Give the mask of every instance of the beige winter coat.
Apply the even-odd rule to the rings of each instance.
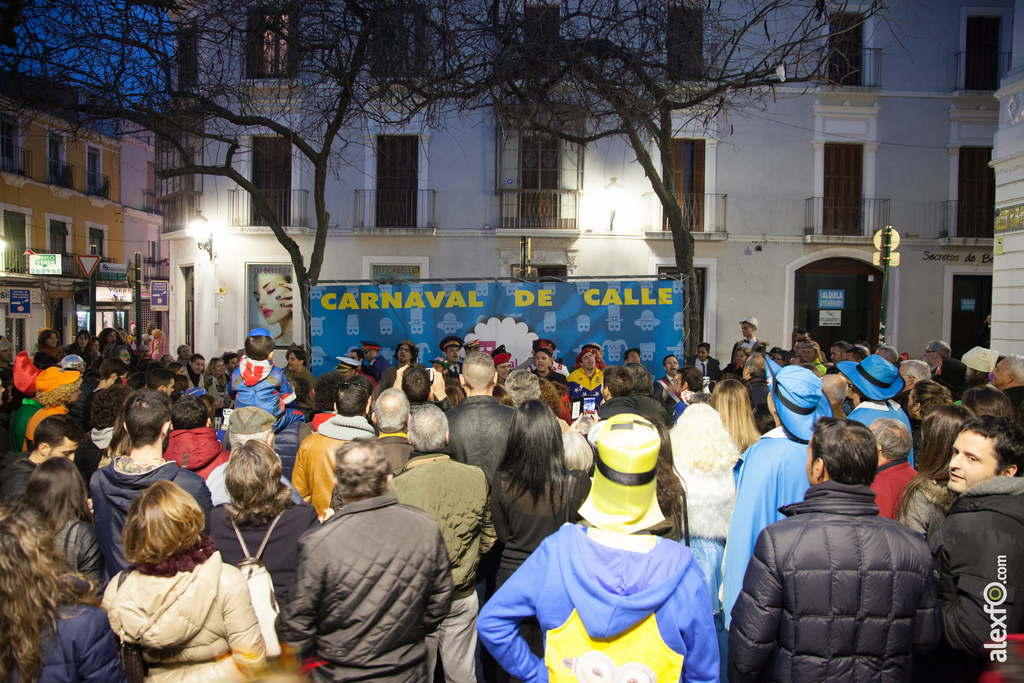
[[[183,571],[171,577],[148,576],[133,570],[118,589],[118,576],[107,586],[102,603],[114,632],[127,641],[140,643],[144,647],[143,655],[149,669],[146,681],[156,683],[194,683],[219,681],[242,681],[263,671],[265,664],[265,647],[243,575],[237,568],[222,562],[220,553],[216,552],[191,572]]]

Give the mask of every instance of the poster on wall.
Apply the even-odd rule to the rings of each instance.
[[[490,353],[497,345],[505,345],[513,367],[532,358],[532,341],[543,337],[556,343],[556,357],[571,367],[584,343],[601,344],[606,363],[622,364],[628,348],[639,350],[642,363],[658,378],[663,374],[662,358],[671,353],[683,359],[686,315],[685,280],[639,280],[531,282],[506,281],[337,284],[313,286],[310,293],[311,347],[310,370],[319,375],[336,367],[336,358],[360,347],[363,339],[377,342],[385,359],[393,363],[395,350],[405,338],[418,345],[420,362],[442,355],[438,342],[448,334],[479,341],[483,351]]]
[[[292,344],[294,316],[293,303],[293,271],[291,265],[269,264],[247,264],[247,282],[250,294],[248,305],[246,332],[254,328],[267,328],[274,339],[276,348],[287,348]]]

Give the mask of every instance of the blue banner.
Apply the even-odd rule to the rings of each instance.
[[[556,342],[556,356],[571,368],[582,345],[595,341],[603,346],[606,364],[623,364],[626,349],[639,348],[642,361],[657,379],[663,375],[662,358],[672,353],[683,360],[685,333],[685,291],[684,280],[630,280],[549,282],[488,282],[325,285],[311,287],[311,371],[319,375],[336,367],[336,358],[360,346],[361,339],[380,343],[382,355],[391,363],[399,342],[409,338],[419,347],[421,364],[441,355],[438,342],[448,334],[481,341],[482,350],[489,352],[503,344],[512,356],[512,367],[531,358],[533,341],[541,337]]]

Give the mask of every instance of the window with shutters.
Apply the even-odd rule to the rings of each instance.
[[[178,36],[177,66],[178,70],[178,87],[183,89],[195,86],[197,82],[198,72],[198,34],[196,24],[192,22],[188,22],[179,29]]]
[[[1000,45],[1001,17],[969,16],[966,20],[965,50],[962,61],[962,81],[960,89],[992,91],[998,89],[999,78],[1003,75],[1001,66]]]
[[[691,231],[704,232],[706,199],[705,190],[705,139],[675,139],[672,143],[672,151],[674,188],[679,205],[683,212],[684,225]],[[665,229],[669,229],[666,222]]]
[[[49,220],[49,253],[62,254],[68,252],[67,243],[68,231],[66,222],[55,220]]]
[[[14,119],[5,114],[0,117],[0,170],[12,172],[20,172],[20,158],[16,162],[16,157],[21,155],[16,155],[17,142],[16,125]]]
[[[379,80],[402,80],[422,77],[426,70],[430,47],[428,33],[429,21],[428,10],[424,5],[417,3],[393,3],[389,11],[378,11],[373,14],[375,25],[372,30],[373,37],[369,49],[373,51],[370,60],[372,75]]]
[[[863,68],[865,53],[863,30],[864,14],[848,12],[835,12],[830,15],[829,28],[829,39],[828,78],[831,83],[843,86],[854,86],[869,85]]]
[[[297,48],[296,39],[298,28],[296,13],[283,12],[270,7],[257,7],[250,10],[248,22],[248,39],[246,49],[246,74],[249,79],[269,79],[292,78],[297,74]]]
[[[700,79],[704,74],[704,20],[702,8],[680,4],[668,6],[668,22],[666,40],[666,54],[669,73],[674,77],[685,80]]]
[[[257,136],[252,139],[252,181],[270,206],[272,216],[266,216],[253,200],[251,211],[251,225],[269,226],[271,217],[281,226],[291,225],[291,208],[292,152],[290,140],[282,137]]]
[[[407,135],[383,135],[377,137],[376,166],[377,170],[376,185],[376,227],[417,227],[418,194],[419,140],[417,136]]]
[[[844,235],[859,236],[862,232],[863,145],[858,144],[826,143],[824,147],[824,193],[822,211],[822,219],[823,235]]]
[[[958,157],[958,179],[956,237],[989,238],[993,236],[995,194],[995,172],[989,165],[992,153],[992,147],[960,147]]]
[[[25,272],[25,259],[23,255],[27,244],[27,237],[26,214],[14,211],[4,210],[3,215],[3,238],[5,245],[3,252],[3,258],[4,270],[11,272]]]
[[[106,256],[105,249],[105,233],[103,230],[95,228],[89,228],[88,234],[89,235],[89,247],[96,246],[95,254],[101,256]]]

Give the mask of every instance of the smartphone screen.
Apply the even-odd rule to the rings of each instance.
[[[584,397],[583,402],[583,412],[594,412],[596,409],[596,397]]]

